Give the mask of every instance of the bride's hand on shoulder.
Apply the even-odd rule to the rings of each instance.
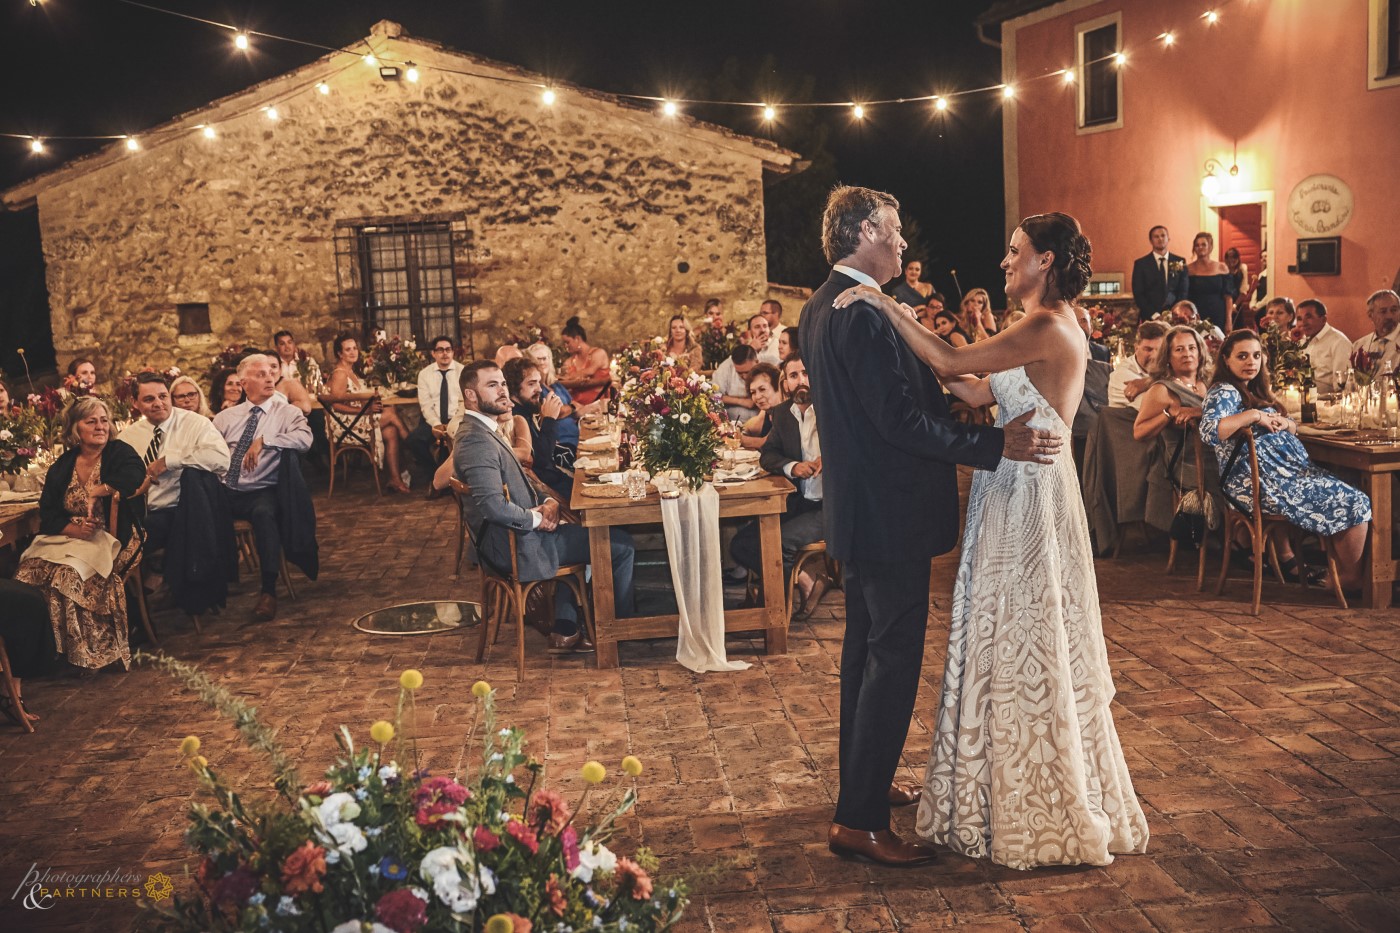
[[[897,302],[891,297],[875,288],[861,284],[848,289],[838,295],[832,304],[837,308],[844,308],[858,301],[863,301],[882,311],[892,318],[909,317],[916,317],[915,311],[908,306]]]

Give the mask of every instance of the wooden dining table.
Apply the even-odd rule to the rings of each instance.
[[[1392,441],[1379,431],[1359,431],[1338,436],[1334,434],[1300,433],[1300,438],[1314,463],[1336,473],[1368,494],[1371,500],[1372,518],[1364,568],[1363,603],[1367,608],[1387,608],[1391,605],[1395,580],[1399,577],[1394,540],[1394,485],[1400,474],[1400,441]]]
[[[0,548],[11,546],[17,547],[22,538],[37,534],[39,530],[39,507],[37,502],[16,502],[12,503],[0,503]]]
[[[597,667],[610,669],[619,665],[618,642],[632,640],[677,637],[680,619],[678,613],[618,619],[615,609],[609,532],[613,525],[662,524],[661,499],[650,485],[645,499],[603,498],[587,495],[583,489],[586,480],[583,469],[575,473],[570,508],[581,515],[583,526],[588,529],[593,581],[593,602]],[[763,631],[766,655],[786,654],[789,617],[786,601],[780,531],[788,495],[796,488],[784,477],[765,474],[741,484],[717,486],[720,518],[751,516],[758,518],[761,549],[763,607],[724,611],[725,632]]]

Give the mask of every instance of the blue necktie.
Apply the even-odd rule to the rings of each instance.
[[[240,477],[243,460],[254,440],[260,418],[263,412],[259,406],[253,406],[244,430],[234,450],[227,475],[227,484],[231,490],[235,488]]]

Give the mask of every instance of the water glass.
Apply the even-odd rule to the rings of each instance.
[[[645,498],[647,491],[647,474],[644,470],[630,469],[624,475],[624,483],[627,494],[628,500],[640,500]]]

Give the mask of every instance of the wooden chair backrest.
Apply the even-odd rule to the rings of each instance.
[[[316,396],[327,418],[333,421],[342,431],[341,437],[337,439],[335,431],[327,430],[327,440],[332,449],[339,448],[372,449],[374,442],[374,434],[370,430],[369,435],[370,440],[366,443],[358,443],[352,429],[358,428],[375,401],[375,397],[364,399],[358,411],[350,413],[338,411],[335,406],[339,404],[354,404],[355,400],[337,400],[335,396],[324,395]]]
[[[516,534],[513,529],[506,528],[509,546],[511,577],[513,581],[519,579],[518,574],[518,556],[517,539]],[[511,502],[508,484],[502,484],[502,492],[507,503]]]

